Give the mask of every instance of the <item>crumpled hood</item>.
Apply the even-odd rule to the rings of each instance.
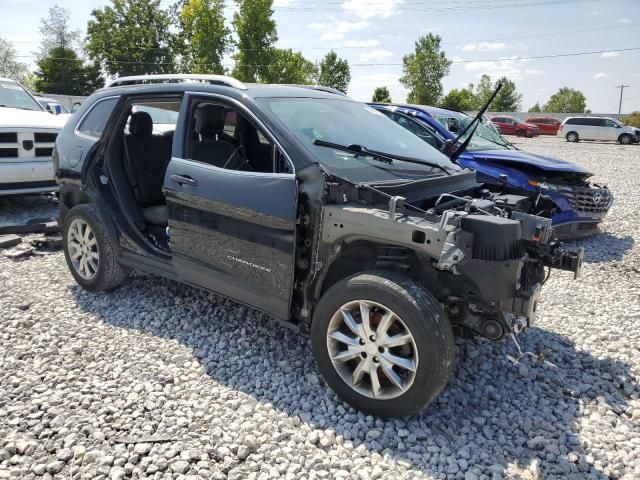
[[[592,175],[592,172],[574,163],[534,154],[518,150],[484,150],[480,151],[466,151],[461,156],[469,160],[481,161],[485,159],[495,163],[499,163],[512,164],[516,169],[518,164],[535,166],[545,171],[554,172],[567,172]]]
[[[4,107],[0,107],[0,128],[50,128],[61,129],[69,118],[70,114],[53,115],[45,111],[35,111],[19,109]]]

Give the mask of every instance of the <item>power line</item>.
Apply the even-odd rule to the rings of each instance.
[[[576,52],[557,54],[509,58],[473,60],[456,60],[451,62],[452,64],[473,63],[481,63],[530,60],[555,58],[601,54],[605,52],[614,52],[635,51],[640,50],[640,47],[629,47],[631,48],[599,50],[598,51]],[[104,63],[115,64],[161,65],[175,65],[175,62],[146,62],[118,60],[104,60]],[[399,66],[403,63],[352,63],[349,67],[393,66]],[[225,64],[222,66],[230,66],[263,67],[270,66],[270,64],[244,64],[240,65],[232,64]],[[85,62],[85,60],[62,57],[46,57],[52,60]],[[204,67],[217,65],[212,63],[197,63],[193,65]]]

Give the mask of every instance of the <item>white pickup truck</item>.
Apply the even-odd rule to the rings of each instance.
[[[56,137],[70,116],[66,114],[55,115],[47,112],[29,92],[20,84],[10,79],[0,77],[0,196],[6,195],[33,194],[57,191],[58,187],[54,181],[52,155]]]

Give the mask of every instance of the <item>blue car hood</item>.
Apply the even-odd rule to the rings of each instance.
[[[504,163],[511,164],[512,167],[517,168],[517,164],[528,165],[534,166],[544,171],[555,172],[568,172],[588,175],[591,176],[592,172],[573,163],[530,153],[518,150],[483,150],[479,151],[475,150],[465,152],[461,155],[461,159],[481,161],[485,159],[495,163]]]

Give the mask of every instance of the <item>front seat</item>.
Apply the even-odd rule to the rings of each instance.
[[[167,222],[166,202],[162,189],[165,174],[171,155],[171,137],[153,135],[153,122],[151,117],[147,112],[137,111],[132,114],[129,123],[129,130],[130,134],[126,137],[128,157],[127,162],[127,174],[137,202],[142,208],[143,215],[146,221],[152,224],[160,225]]]
[[[244,162],[240,154],[240,147],[238,147],[224,134],[225,118],[225,107],[216,105],[204,105],[195,110],[194,117],[195,122],[194,129],[198,136],[193,144],[191,158],[221,168],[234,169]]]

